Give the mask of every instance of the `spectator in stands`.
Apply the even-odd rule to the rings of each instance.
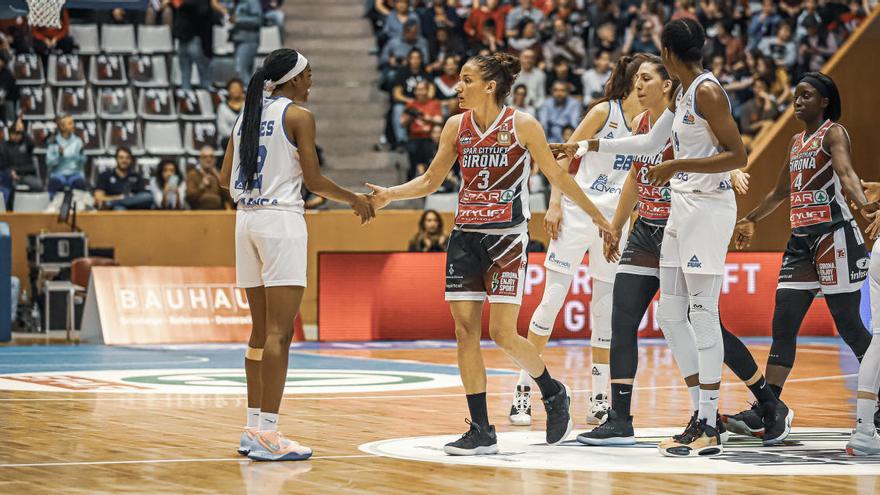
[[[410,165],[407,176],[407,181],[425,172],[434,154],[433,144],[431,140],[431,131],[435,125],[442,125],[443,120],[440,102],[436,99],[429,96],[432,84],[428,81],[419,81],[416,85],[413,99],[406,103],[405,109],[400,118],[400,122],[407,132],[406,148],[409,156]]]
[[[607,22],[600,25],[596,32],[596,50],[605,50],[611,53],[611,59],[615,60],[619,57],[621,49],[619,41],[617,37],[616,28],[614,24],[610,22]]]
[[[758,43],[765,37],[771,37],[776,31],[777,27],[781,20],[781,18],[777,12],[774,0],[763,0],[762,9],[760,14],[752,16],[748,32],[748,37],[749,41],[748,45],[749,49],[757,47]]]
[[[428,41],[430,58],[434,62],[427,67],[428,72],[437,72],[442,70],[442,66],[447,58],[454,57],[459,60],[463,59],[467,52],[461,37],[456,35],[448,28],[444,26],[439,26],[435,32],[435,38]]]
[[[782,21],[779,26],[775,37],[766,37],[758,43],[758,49],[767,56],[772,58],[778,66],[783,67],[788,70],[794,67],[797,60],[797,48],[792,38],[792,29],[791,24],[787,21]]]
[[[32,47],[34,52],[41,56],[44,67],[47,66],[49,51],[58,50],[64,53],[72,53],[76,47],[74,39],[69,36],[70,18],[68,9],[63,8],[61,14],[61,27],[57,28],[45,26],[36,26],[31,28],[31,35],[33,39],[33,43]]]
[[[739,124],[743,134],[753,138],[745,140],[747,145],[758,139],[762,132],[770,127],[779,114],[777,100],[769,90],[769,85],[766,79],[759,77],[754,82],[754,97],[743,105],[742,111]]]
[[[100,173],[97,179],[94,194],[97,206],[100,209],[123,211],[131,209],[150,209],[153,205],[153,196],[147,189],[144,179],[137,169],[133,156],[128,148],[120,146],[116,151],[116,168]]]
[[[626,55],[637,53],[648,53],[656,55],[660,54],[661,39],[659,35],[654,28],[653,21],[649,20],[640,21],[634,18],[627,31],[625,40],[622,49],[622,53]]]
[[[571,27],[562,19],[557,18],[553,22],[553,33],[551,38],[543,44],[543,56],[546,61],[556,60],[561,57],[568,61],[571,66],[582,67],[585,61],[586,53],[583,41],[581,38],[573,36]]]
[[[173,21],[173,11],[170,0],[149,0],[145,14],[145,24],[152,25],[162,24],[171,26]]]
[[[714,46],[712,54],[716,55],[720,53],[728,64],[732,65],[741,61],[745,56],[745,45],[741,37],[731,35],[727,22],[719,22],[715,24],[716,36],[708,41]]]
[[[445,252],[448,241],[448,237],[444,232],[444,226],[442,218],[436,210],[425,210],[421,216],[419,223],[419,229],[415,236],[410,240],[408,250],[410,252]]]
[[[799,53],[799,69],[802,72],[815,71],[820,71],[825,62],[837,51],[838,47],[837,41],[832,33],[828,32],[813,17],[809,17],[804,20],[803,26],[806,28],[806,35],[800,40]]]
[[[511,99],[511,106],[517,110],[527,113],[533,116],[538,115],[535,107],[528,104],[528,90],[526,86],[522,84],[517,84],[513,89]]]
[[[593,67],[584,72],[581,78],[582,82],[584,99],[583,101],[585,106],[589,106],[592,101],[603,96],[605,85],[611,73],[611,53],[601,48],[596,54],[593,63]]]
[[[227,96],[226,101],[220,104],[217,109],[217,135],[221,140],[228,139],[239,114],[243,108],[245,99],[245,95],[243,81],[238,78],[233,78],[228,81],[226,86],[227,92]]]
[[[220,179],[216,161],[215,150],[209,146],[205,146],[200,150],[199,161],[199,166],[189,170],[186,180],[186,201],[193,210],[218,210],[228,208],[231,201],[228,194],[220,188]]]
[[[451,55],[444,60],[441,74],[434,78],[433,82],[436,89],[436,96],[440,101],[444,111],[444,115],[449,116],[458,113],[458,93],[454,90],[460,78],[459,57]]]
[[[531,50],[538,54],[543,54],[543,50],[541,44],[540,35],[536,22],[529,18],[524,18],[513,36],[508,39],[508,51],[518,57],[525,50]]]
[[[535,25],[536,29],[540,29],[545,19],[544,13],[541,10],[534,7],[532,0],[519,0],[517,6],[509,11],[506,17],[505,23],[506,25],[508,38],[516,37],[522,26],[522,22],[527,19],[531,20]]]
[[[546,131],[548,142],[562,142],[562,133],[565,127],[578,127],[581,115],[581,103],[569,95],[569,85],[561,80],[555,82],[552,87],[551,98],[546,99],[538,110],[538,119]]]
[[[528,48],[520,54],[521,70],[520,75],[516,78],[516,83],[524,85],[527,88],[528,102],[529,106],[537,107],[541,105],[546,97],[547,87],[547,74],[537,66],[537,52]]]
[[[269,24],[277,27],[283,39],[285,34],[284,23],[285,17],[284,12],[280,7],[284,0],[261,0],[261,8],[264,21]]]
[[[564,57],[560,56],[553,61],[553,70],[548,77],[546,91],[549,93],[555,82],[559,81],[567,83],[569,94],[579,97],[583,96],[583,87],[581,78],[575,75],[568,60]]]
[[[154,206],[156,209],[169,210],[181,210],[186,208],[185,200],[186,194],[186,184],[183,180],[177,165],[173,160],[165,159],[159,165],[150,181],[149,190],[152,196]]]
[[[808,18],[814,20],[817,26],[822,24],[822,19],[817,9],[817,0],[805,0],[803,3],[803,9],[796,19],[796,39],[799,43],[807,34],[807,28],[805,23]]]
[[[479,7],[473,9],[467,19],[464,25],[464,30],[471,42],[479,44],[481,43],[485,44],[488,39],[494,40],[497,43],[502,43],[505,38],[505,16],[506,10],[499,6],[500,0],[484,0],[479,2]],[[488,28],[490,32],[488,38],[485,32]],[[493,21],[488,26],[489,21]]]
[[[84,143],[74,132],[74,119],[69,115],[63,114],[56,119],[58,132],[52,138],[47,150],[46,163],[49,171],[48,191],[51,199],[57,191],[67,187],[74,189],[86,190],[87,186],[84,174],[84,166],[86,162],[86,157],[83,152]]]
[[[8,66],[8,62],[4,57],[0,56],[0,118],[7,123],[15,120],[17,106],[19,99],[19,92],[15,77]]]
[[[8,137],[6,141],[0,141],[0,166],[7,168],[13,183],[13,192],[17,187],[28,191],[34,192],[43,190],[43,183],[39,176],[34,160],[33,154],[34,144],[30,135],[26,133],[23,122],[19,119],[8,129]]]
[[[791,90],[791,82],[789,74],[784,67],[777,66],[773,58],[762,54],[756,57],[755,73],[754,78],[757,79],[762,78],[769,85],[769,91],[775,98],[777,104],[786,106],[792,101],[793,97]]]
[[[402,38],[406,24],[411,21],[415,23],[418,27],[420,32],[422,32],[420,20],[416,13],[410,10],[410,2],[407,0],[394,0],[394,9],[388,13],[384,23],[382,34],[380,38],[380,44],[393,39]]]
[[[233,15],[230,19],[232,23],[231,39],[234,44],[235,69],[242,80],[250,80],[253,72],[254,60],[258,49],[263,16],[260,0],[237,0]]]
[[[588,26],[588,22],[585,17],[581,14],[577,5],[578,0],[560,0],[548,16],[551,30],[554,22],[558,19],[563,21],[571,30],[571,34],[577,38],[583,40],[585,30]]]
[[[225,7],[217,0],[173,0],[172,4],[175,8],[172,31],[174,37],[178,39],[180,44],[177,51],[181,78],[181,89],[191,89],[192,63],[196,64],[198,70],[201,86],[207,90],[211,84],[210,64],[213,54],[213,23],[214,11],[223,15],[229,15]]]
[[[384,46],[380,56],[380,61],[383,66],[397,67],[403,64],[407,58],[409,53],[414,49],[419,50],[423,56],[423,60],[427,60],[429,53],[427,42],[420,34],[418,21],[412,20],[408,20],[404,26],[402,37],[390,39]]]
[[[422,52],[418,49],[412,49],[408,55],[406,66],[398,70],[392,90],[393,103],[391,116],[394,128],[394,134],[398,144],[406,143],[407,135],[406,130],[401,123],[401,117],[407,104],[414,100],[416,87],[419,82],[428,82],[428,98],[433,99],[435,95],[435,89],[431,81],[430,75],[424,70]]]

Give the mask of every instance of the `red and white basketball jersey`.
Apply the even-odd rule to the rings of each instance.
[[[668,139],[664,150],[654,155],[639,155],[634,157],[633,163],[639,199],[638,210],[639,216],[649,223],[664,225],[669,216],[671,196],[670,184],[668,182],[661,187],[653,186],[647,176],[649,168],[662,162],[674,159],[674,152],[671,139]],[[648,112],[644,112],[639,119],[639,123],[633,135],[646,134],[652,129]]]
[[[474,120],[473,111],[469,110],[462,114],[456,143],[462,179],[455,221],[456,227],[465,230],[524,230],[530,217],[528,185],[531,162],[530,154],[517,138],[515,127],[516,110],[505,105],[496,119],[485,132],[480,131]]]

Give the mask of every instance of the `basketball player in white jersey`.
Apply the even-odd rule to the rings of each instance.
[[[603,241],[599,231],[586,214],[556,188],[552,188],[550,203],[544,219],[544,226],[551,239],[545,259],[546,277],[542,298],[531,319],[528,338],[541,353],[546,346],[574,276],[586,252],[590,252],[589,269],[591,284],[591,302],[590,306],[592,361],[591,373],[592,385],[586,421],[596,425],[604,418],[609,407],[606,392],[609,376],[609,350],[611,339],[611,301],[617,264],[608,261],[602,255]],[[632,89],[634,77],[645,57],[639,53],[633,57],[627,56],[620,58],[605,87],[605,96],[593,103],[569,141],[573,143],[586,138],[617,138],[631,135],[630,123],[643,109]],[[609,221],[613,218],[623,184],[632,165],[632,155],[594,153],[574,160],[562,159],[558,165],[570,170],[575,169],[575,181]],[[520,374],[509,416],[513,425],[531,425],[531,379],[524,369]]]
[[[311,84],[311,70],[305,57],[290,49],[280,49],[271,53],[251,78],[244,107],[233,129],[221,171],[221,183],[227,187],[237,206],[236,223],[236,285],[246,289],[253,324],[245,359],[248,394],[247,428],[241,436],[238,452],[255,460],[303,460],[311,456],[312,450],[284,437],[277,429],[278,413],[287,375],[289,347],[306,282],[307,235],[301,190],[302,182],[315,194],[350,204],[364,224],[375,215],[367,197],[343,189],[319,173],[315,146],[315,123],[311,112],[297,105],[307,100]]]
[[[681,369],[697,367],[699,380],[698,413],[691,420],[683,433],[659,444],[661,454],[674,457],[719,455],[722,451],[721,439],[716,424],[717,410],[724,353],[718,306],[727,248],[736,220],[736,205],[729,172],[747,164],[747,156],[730,109],[728,98],[717,79],[702,67],[702,48],[705,42],[705,32],[700,24],[690,19],[668,22],[662,33],[662,59],[670,75],[681,82],[681,88],[673,103],[647,134],[614,140],[592,140],[580,143],[582,150],[637,154],[654,154],[661,150],[671,135],[675,159],[650,168],[646,174],[654,186],[661,187],[669,180],[671,187],[671,210],[661,247],[660,268],[660,301],[657,318],[665,335],[691,335],[697,349],[696,356],[688,345],[671,349]],[[573,153],[571,145],[560,145],[557,150]]]

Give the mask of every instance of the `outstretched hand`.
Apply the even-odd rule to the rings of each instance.
[[[373,208],[377,211],[387,206],[392,201],[388,196],[389,187],[387,188],[368,183],[365,185],[372,190],[371,194],[368,196]]]
[[[755,230],[755,222],[751,221],[746,218],[742,218],[736,223],[733,236],[736,249],[742,249],[749,246]]]
[[[737,194],[744,195],[748,192],[749,186],[750,174],[746,173],[739,169],[736,169],[730,172],[732,184],[734,189]]]
[[[361,220],[361,224],[364,225],[370,222],[376,215],[374,207],[370,199],[370,196],[363,194],[356,194],[350,205],[354,212]]]
[[[669,182],[676,172],[674,160],[670,160],[649,168],[647,172],[647,178],[655,187],[661,187]]]
[[[572,159],[576,157],[579,147],[577,143],[553,143],[549,144],[551,151],[557,159],[561,158],[563,156],[567,157]]]

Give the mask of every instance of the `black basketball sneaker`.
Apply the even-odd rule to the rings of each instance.
[[[577,436],[577,442],[589,445],[632,445],[636,443],[632,422],[632,416],[624,417],[619,416],[614,409],[610,409],[604,422],[592,430]]]
[[[763,437],[765,433],[765,425],[762,416],[762,408],[757,402],[753,402],[751,408],[733,415],[722,415],[722,421],[726,429],[730,432],[746,436]]]
[[[555,395],[543,399],[547,417],[546,424],[546,442],[550,445],[555,445],[562,442],[570,433],[573,427],[570,411],[571,401],[569,388],[557,380],[560,390]]]
[[[485,431],[478,425],[466,418],[466,422],[471,427],[461,438],[444,446],[444,452],[450,455],[465,456],[498,454],[497,439],[494,426],[490,425],[486,431]]]
[[[774,407],[768,407],[764,412],[763,417],[763,421],[765,425],[765,430],[762,437],[762,442],[764,446],[780,445],[791,432],[791,426],[794,416],[794,411],[789,408],[784,402],[778,400]]]

